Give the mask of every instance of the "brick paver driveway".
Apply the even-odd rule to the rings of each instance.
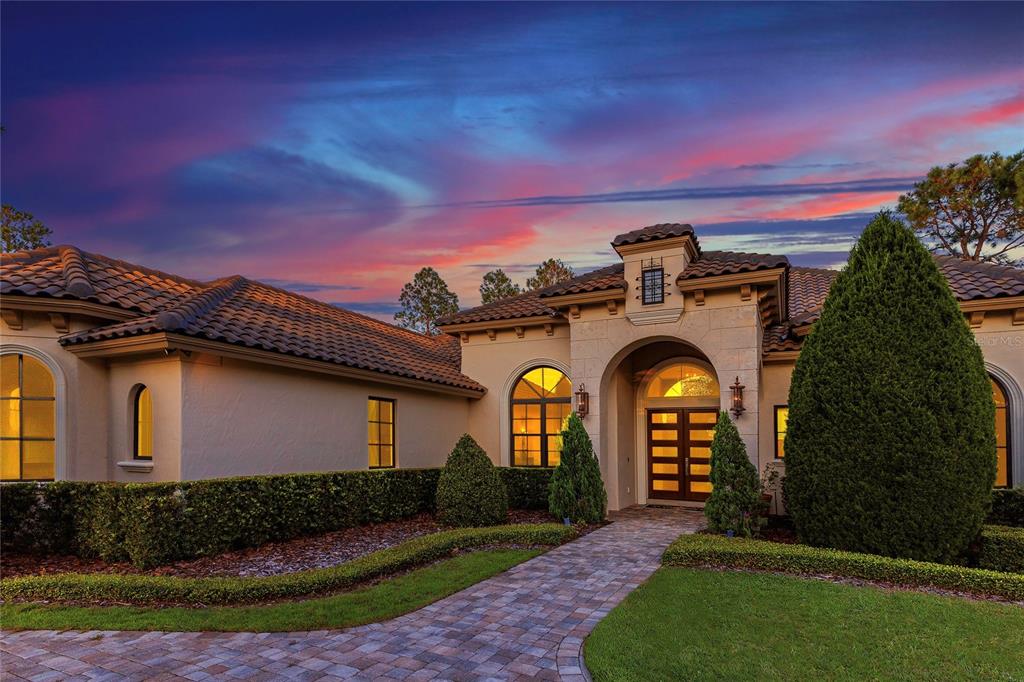
[[[58,680],[175,679],[362,679],[453,680],[526,678],[584,680],[580,659],[582,641],[604,615],[657,568],[661,552],[678,535],[703,526],[701,513],[670,509],[634,508],[612,515],[614,523],[429,606],[387,622],[337,631],[274,633],[55,632],[51,631],[5,632],[0,639],[4,679]]]

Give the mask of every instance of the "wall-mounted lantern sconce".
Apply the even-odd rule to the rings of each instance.
[[[739,417],[745,410],[743,403],[743,391],[745,386],[740,383],[737,375],[735,381],[731,388],[731,410],[736,417]]]
[[[576,397],[576,412],[580,418],[585,418],[589,412],[589,394],[585,389],[585,385],[581,383],[578,389],[575,393]]]

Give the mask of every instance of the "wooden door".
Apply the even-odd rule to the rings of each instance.
[[[647,410],[648,472],[648,495],[650,499],[702,501],[708,498],[711,489],[710,474],[710,446],[718,409],[710,408],[652,408]]]

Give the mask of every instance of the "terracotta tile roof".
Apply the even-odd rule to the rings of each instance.
[[[729,274],[743,273],[788,266],[790,261],[784,256],[776,256],[768,254],[748,253],[724,251],[704,251],[698,259],[688,264],[682,273],[677,277],[677,281],[691,280],[702,277]]]
[[[643,242],[648,242],[668,238],[688,235],[693,236],[696,243],[693,227],[689,224],[671,223],[663,223],[642,228],[621,234],[615,237],[611,243],[613,247],[618,247]]]
[[[558,317],[559,313],[545,303],[545,299],[565,294],[626,288],[623,273],[624,267],[621,262],[580,275],[570,280],[542,289],[528,292],[502,300],[464,310],[437,321],[439,325],[448,325],[514,319],[541,316]]]
[[[457,340],[445,335],[432,338],[236,275],[204,284],[67,247],[56,247],[3,256],[3,294],[87,299],[142,314],[136,318],[61,337],[62,346],[157,332],[170,332],[433,383],[482,392],[486,389],[460,372],[461,354]]]
[[[201,283],[100,255],[80,251],[77,247],[63,245],[0,255],[0,266],[4,275],[0,279],[0,294],[7,295],[11,294],[85,300],[137,313],[152,313],[194,294],[203,287]]]
[[[1024,295],[1024,270],[1014,267],[968,261],[945,255],[934,255],[940,270],[946,278],[958,299],[962,301],[1009,296]]]
[[[809,317],[817,318],[826,296],[833,281],[839,273],[835,270],[794,266],[789,269],[787,306],[789,320],[794,324],[805,324]]]

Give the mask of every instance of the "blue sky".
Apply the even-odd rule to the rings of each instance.
[[[56,240],[202,279],[236,273],[276,282],[310,295],[382,316],[393,310],[400,287],[423,265],[435,266],[469,306],[483,272],[500,265],[521,281],[544,257],[560,256],[581,271],[613,261],[608,242],[618,232],[666,220],[693,223],[705,247],[782,253],[801,264],[837,265],[872,212],[888,205],[929,168],[977,153],[1018,151],[1024,139],[1024,69],[1019,50],[1024,4],[985,4],[425,4],[6,3],[2,15],[2,201],[35,213],[54,229]]]

